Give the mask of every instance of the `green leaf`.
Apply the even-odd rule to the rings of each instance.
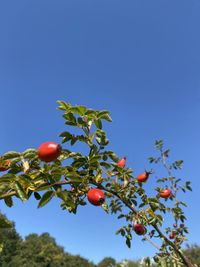
[[[26,194],[25,190],[22,186],[17,180],[15,183],[15,188],[18,195],[22,201],[26,201],[28,198],[27,194]]]
[[[131,248],[131,240],[128,238],[126,238],[126,245],[129,247],[127,248]]]
[[[121,214],[116,218],[120,219],[125,217],[125,215],[123,214]]]
[[[90,164],[94,163],[99,162],[99,161],[101,158],[101,156],[99,155],[95,155],[89,159]]]
[[[12,207],[13,205],[13,201],[11,196],[4,198],[4,200],[5,204],[9,207]]]
[[[85,114],[87,110],[88,109],[84,106],[77,106],[78,110],[79,108],[80,114],[81,115],[85,115]]]
[[[99,164],[107,169],[108,169],[112,166],[111,165],[105,162],[100,162],[101,163]]]
[[[16,177],[14,174],[12,174],[8,173],[0,177],[0,184],[9,183],[13,182]]]
[[[35,186],[33,185],[35,185],[33,181],[30,177],[29,175],[24,174],[20,176],[20,178],[21,180],[26,182],[27,184]]]
[[[85,116],[86,115],[91,118],[95,118],[96,116],[96,111],[92,110],[94,109],[89,109],[85,112]]]
[[[71,140],[71,143],[69,144],[73,145],[79,140],[74,136],[73,137]]]
[[[60,106],[59,105],[58,109],[68,111],[71,106],[71,105],[66,103],[66,102],[58,100],[57,102]]]
[[[63,137],[62,143],[64,143],[72,139],[73,137],[74,136],[70,133],[66,131],[67,132],[63,132],[58,136]]]
[[[3,155],[3,159],[10,159],[15,158],[20,156],[21,154],[15,151],[10,151],[8,152]]]
[[[24,158],[32,159],[33,158],[37,155],[37,151],[35,149],[31,148],[26,150],[25,150],[22,154]]]
[[[34,196],[36,200],[40,200],[41,198],[40,194],[38,192],[34,192]]]
[[[110,116],[108,111],[104,110],[102,111],[100,111],[98,115],[98,118],[101,119],[108,120],[106,121],[112,122],[112,118]]]
[[[120,229],[116,231],[116,235],[121,234],[123,236],[125,236],[125,230],[122,228],[120,228]]]
[[[115,162],[118,162],[119,158],[118,157],[114,152],[110,151],[109,150],[109,154],[108,154],[111,159]]]
[[[155,143],[155,148],[161,150],[163,147],[163,141],[161,140],[156,140]]]
[[[101,206],[107,214],[108,212],[109,214],[109,208],[106,202],[104,201],[102,205]]]
[[[44,193],[40,200],[39,205],[38,203],[38,208],[40,208],[47,204],[52,198],[54,196],[55,192],[51,190],[52,191],[48,191]]]
[[[66,113],[62,116],[67,120],[66,124],[73,125],[77,125],[76,121],[76,117],[70,112]]]
[[[95,125],[98,129],[102,129],[102,123],[100,119],[96,119],[98,120],[94,120]]]
[[[85,157],[81,157],[79,158],[74,160],[74,163],[73,161],[72,166],[78,168],[82,167],[87,163],[87,159]]]
[[[61,199],[66,202],[66,200],[67,202],[69,198],[70,200],[71,194],[72,193],[66,190],[63,190],[63,191],[56,193],[57,197],[59,197]]]
[[[192,183],[189,181],[187,181],[185,185],[185,186],[188,190],[192,191],[192,189],[190,185]]]

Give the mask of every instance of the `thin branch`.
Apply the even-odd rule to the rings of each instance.
[[[147,241],[153,246],[157,249],[160,250],[161,248],[149,238],[148,238],[145,234],[144,239]]]

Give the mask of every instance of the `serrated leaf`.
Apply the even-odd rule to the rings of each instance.
[[[26,194],[25,190],[21,184],[17,181],[15,183],[15,187],[17,194],[20,198],[22,201],[26,201],[28,198],[27,194]]]
[[[99,164],[107,169],[108,169],[112,166],[111,165],[105,162],[100,162],[101,163]]]
[[[115,162],[118,162],[119,158],[118,157],[114,152],[111,152],[108,154],[111,159]]]
[[[84,106],[77,106],[81,114],[79,115],[85,115],[85,114],[87,110],[88,109]]]
[[[4,198],[4,200],[5,204],[9,207],[12,207],[13,205],[13,201],[11,196]]]
[[[108,114],[104,114],[106,115],[101,116],[101,119],[103,119],[107,121],[112,122],[112,119],[110,115]]]
[[[100,119],[96,119],[98,120],[94,120],[95,125],[98,129],[102,129],[102,123]]]
[[[41,198],[40,194],[38,192],[34,192],[34,196],[36,200],[40,200]]]
[[[128,238],[126,238],[126,245],[129,247],[127,248],[131,248],[131,240]]]
[[[22,155],[18,152],[14,151],[8,151],[10,152],[6,152],[3,156],[3,159],[10,159],[15,158],[20,156]]]
[[[102,205],[101,206],[107,214],[108,212],[109,214],[109,208],[106,202],[104,201]]]
[[[112,122],[112,118],[110,116],[108,111],[104,110],[102,112],[101,110],[98,114],[98,118],[101,119],[108,120],[106,121]]]
[[[22,154],[24,158],[28,158],[31,159],[37,155],[37,151],[35,149],[31,148],[26,150],[22,153]]]
[[[39,205],[38,203],[38,208],[40,208],[44,206],[51,200],[55,193],[55,192],[51,190],[52,191],[48,191],[44,193],[40,200]]]
[[[58,100],[57,102],[60,106],[59,105],[58,109],[68,111],[71,106],[72,105],[68,104],[64,101]]]
[[[0,184],[9,183],[13,181],[14,180],[16,176],[13,174],[8,173],[6,174],[2,176],[1,176],[0,180]]]

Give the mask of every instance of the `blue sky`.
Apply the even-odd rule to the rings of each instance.
[[[127,155],[127,165],[133,168],[136,175],[148,167],[147,158],[154,154],[153,145],[155,139],[163,138],[172,151],[174,157],[185,161],[184,170],[177,174],[184,179],[192,180],[194,191],[183,198],[190,203],[186,211],[190,233],[188,237],[190,243],[199,242],[200,238],[199,227],[199,160],[200,138],[200,37],[199,33],[200,21],[200,2],[196,0],[140,1],[129,0],[125,1],[113,0],[108,1],[70,0],[11,0],[0,2],[0,88],[1,96],[0,100],[1,124],[0,138],[1,142],[0,154],[10,150],[22,151],[28,147],[37,147],[46,140],[59,140],[58,134],[65,129],[60,111],[56,111],[56,100],[62,99],[74,104],[82,104],[95,109],[109,109],[114,123],[105,125],[111,142],[110,147],[120,156]],[[57,202],[53,202],[38,211],[36,202],[32,200],[28,203],[23,204],[17,200],[15,206],[10,210],[1,204],[1,210],[11,219],[15,221],[17,229],[23,237],[32,232],[40,233],[47,231],[56,238],[59,244],[63,245],[68,252],[79,254],[96,262],[100,261],[104,256],[111,256],[119,260],[126,258],[133,259],[154,254],[154,249],[150,245],[141,243],[139,236],[134,236],[132,250],[128,249],[121,238],[114,235],[119,223],[117,219],[90,205],[81,209],[76,216],[61,211]],[[153,186],[153,176],[148,185]]]

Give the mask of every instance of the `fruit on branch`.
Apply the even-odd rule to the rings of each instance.
[[[171,194],[171,190],[168,188],[163,189],[160,193],[160,197],[165,198],[165,199],[169,197]]]
[[[117,166],[122,168],[125,167],[126,163],[126,157],[124,157],[117,162]]]
[[[5,161],[1,167],[0,166],[0,171],[4,171],[8,170],[9,167],[11,162],[8,158],[6,161],[5,159]]]
[[[176,228],[177,226],[176,222],[175,224],[174,222],[173,227]]]
[[[174,239],[175,237],[174,233],[172,231],[169,236],[170,239]]]
[[[60,156],[62,148],[58,143],[54,142],[44,142],[38,149],[38,156],[40,159],[41,160],[45,162],[50,162],[55,160]]]
[[[93,188],[89,190],[87,194],[88,201],[92,204],[96,206],[100,206],[105,200],[105,195],[103,191],[97,188]]]
[[[184,224],[180,224],[180,228],[184,228],[186,226]]]
[[[133,228],[137,235],[143,235],[144,234],[146,230],[144,226],[141,224],[135,224],[134,227],[135,228]]]
[[[145,172],[142,173],[137,176],[137,181],[143,183],[141,182],[146,182],[149,177],[150,172],[145,171]]]

